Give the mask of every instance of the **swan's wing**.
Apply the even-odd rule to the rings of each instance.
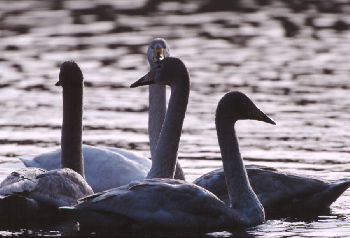
[[[133,152],[120,149],[107,149],[85,145],[83,145],[84,167],[84,171],[87,181],[96,193],[97,192],[102,191],[127,184],[132,181],[145,178],[151,167],[151,162],[148,158]],[[35,157],[22,157],[20,158],[25,165],[31,167],[33,166],[49,170],[58,169],[61,167],[60,160],[61,162],[61,149],[55,151],[42,154]]]
[[[87,195],[94,194],[91,188],[84,179],[84,178],[74,171],[70,169],[66,168],[65,169],[53,170],[42,174],[37,177],[37,185],[35,189],[29,193],[27,197],[35,200],[46,205],[54,207],[75,205],[78,199]]]
[[[42,173],[46,172],[46,170],[38,168],[21,168],[16,170],[9,175],[2,181],[0,185],[0,189],[1,189],[7,186],[18,182],[23,180],[35,178],[38,175]]]
[[[90,196],[86,198],[71,211],[80,222],[95,225],[103,226],[112,224],[112,219],[119,216],[113,226],[119,226],[118,222],[121,221],[124,226],[126,222],[131,222],[133,227],[141,228],[148,227],[211,227],[221,225],[228,220],[227,209],[229,208],[213,194],[195,185],[178,180],[164,179],[146,179],[148,180],[134,181],[128,185],[113,189],[100,193],[96,196]],[[95,220],[91,220],[89,216],[85,216],[89,213],[96,218],[98,213],[105,223],[100,224]],[[112,214],[110,220],[106,222],[108,214]],[[83,216],[78,216],[79,213],[85,215]]]

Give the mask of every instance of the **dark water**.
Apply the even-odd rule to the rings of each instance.
[[[350,24],[349,7],[345,6],[340,13],[321,12],[312,8],[307,11],[294,12],[278,1],[255,12],[197,12],[198,6],[197,1],[171,2],[166,1],[159,5],[157,11],[141,15],[135,10],[144,5],[144,1],[117,0],[107,2],[112,6],[99,15],[97,10],[98,1],[67,1],[64,10],[50,10],[49,1],[23,1],[1,0],[0,8],[0,180],[16,168],[23,167],[16,156],[47,152],[59,147],[62,104],[61,89],[54,86],[58,78],[59,66],[65,60],[75,60],[82,68],[86,82],[84,100],[84,144],[114,146],[135,150],[149,157],[147,129],[147,88],[130,89],[129,85],[147,72],[148,64],[145,55],[148,43],[155,37],[164,37],[168,42],[172,55],[181,58],[189,68],[192,81],[190,99],[179,150],[180,161],[190,182],[202,174],[222,166],[214,125],[214,114],[217,102],[227,91],[238,90],[244,92],[265,112],[277,122],[276,126],[250,121],[239,122],[237,126],[241,149],[246,163],[272,166],[282,171],[311,176],[329,181],[349,177],[350,141],[350,86],[349,82],[350,64],[350,31],[337,29],[334,24],[339,20]],[[343,237],[350,236],[350,192],[346,191],[331,207],[332,213],[309,218],[288,218],[268,221],[264,224],[251,228],[218,232],[189,231],[179,232],[126,233],[121,231],[102,231],[81,229],[75,224],[64,222],[34,225],[29,227],[1,227],[0,235],[57,235],[172,236],[204,236],[225,237],[229,236],[300,237]],[[285,16],[299,26],[299,30],[288,30],[294,37],[288,37],[277,16]],[[308,19],[313,19],[314,27],[306,24]]]

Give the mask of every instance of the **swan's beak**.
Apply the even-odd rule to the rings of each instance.
[[[276,122],[272,119],[269,117],[263,112],[258,108],[256,107],[252,112],[252,116],[254,120],[262,121],[270,124],[276,125]]]
[[[155,66],[144,76],[132,84],[131,83],[130,88],[133,88],[146,85],[155,84],[154,78],[157,70],[157,66]]]
[[[153,61],[156,62],[164,59],[165,58],[164,53],[164,49],[162,48],[155,48],[153,52]]]
[[[59,81],[54,85],[57,86],[61,86],[60,82]]]

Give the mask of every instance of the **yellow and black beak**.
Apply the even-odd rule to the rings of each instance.
[[[163,60],[165,58],[164,53],[164,48],[154,48],[153,53],[153,62],[155,62]]]

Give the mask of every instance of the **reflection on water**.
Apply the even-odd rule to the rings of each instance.
[[[180,230],[152,231],[134,231],[107,229],[81,227],[75,222],[62,221],[52,222],[51,223],[43,222],[37,224],[25,225],[22,226],[18,225],[8,227],[0,226],[1,231],[0,235],[5,236],[11,235],[26,236],[76,236],[83,237],[90,236],[101,237],[105,236],[124,237],[205,237],[256,237],[260,236],[269,237],[341,237],[347,237],[349,233],[349,226],[344,226],[339,224],[346,222],[346,217],[342,215],[330,215],[326,216],[319,216],[312,219],[288,218],[277,220],[269,220],[264,224],[248,228],[238,228],[227,231]]]
[[[350,169],[348,162],[350,158],[350,109],[349,90],[350,54],[349,7],[342,1],[331,1],[327,4],[293,1],[286,6],[280,1],[249,1],[252,5],[230,5],[235,11],[224,11],[220,3],[215,7],[217,12],[206,12],[211,2],[199,12],[197,1],[149,1],[149,5],[142,9],[146,0],[131,1],[114,0],[103,6],[95,1],[65,1],[65,9],[50,10],[49,1],[20,1],[2,0],[0,4],[0,53],[0,180],[15,169],[23,166],[17,159],[18,155],[38,154],[58,148],[60,144],[60,128],[62,120],[61,90],[53,85],[57,82],[59,66],[64,60],[75,60],[82,68],[86,82],[84,98],[84,143],[93,145],[114,146],[134,150],[149,156],[147,129],[147,88],[129,89],[129,85],[145,73],[148,67],[145,55],[148,42],[156,37],[164,37],[168,42],[172,55],[179,57],[185,62],[191,73],[191,93],[180,145],[179,157],[189,181],[221,166],[220,155],[214,125],[214,114],[217,102],[224,93],[233,90],[243,91],[278,123],[273,127],[249,121],[239,122],[237,128],[243,155],[247,164],[256,164],[274,167],[282,171],[307,175],[330,181],[348,177]],[[230,236],[249,237],[259,236],[270,237],[317,237],[321,236],[344,237],[350,235],[350,192],[346,191],[331,207],[331,213],[309,218],[289,218],[270,220],[259,226],[228,231],[163,231],[141,232],[112,231],[83,228],[72,222],[61,221],[50,223],[0,225],[1,235],[142,236],[193,236],[226,237]]]

